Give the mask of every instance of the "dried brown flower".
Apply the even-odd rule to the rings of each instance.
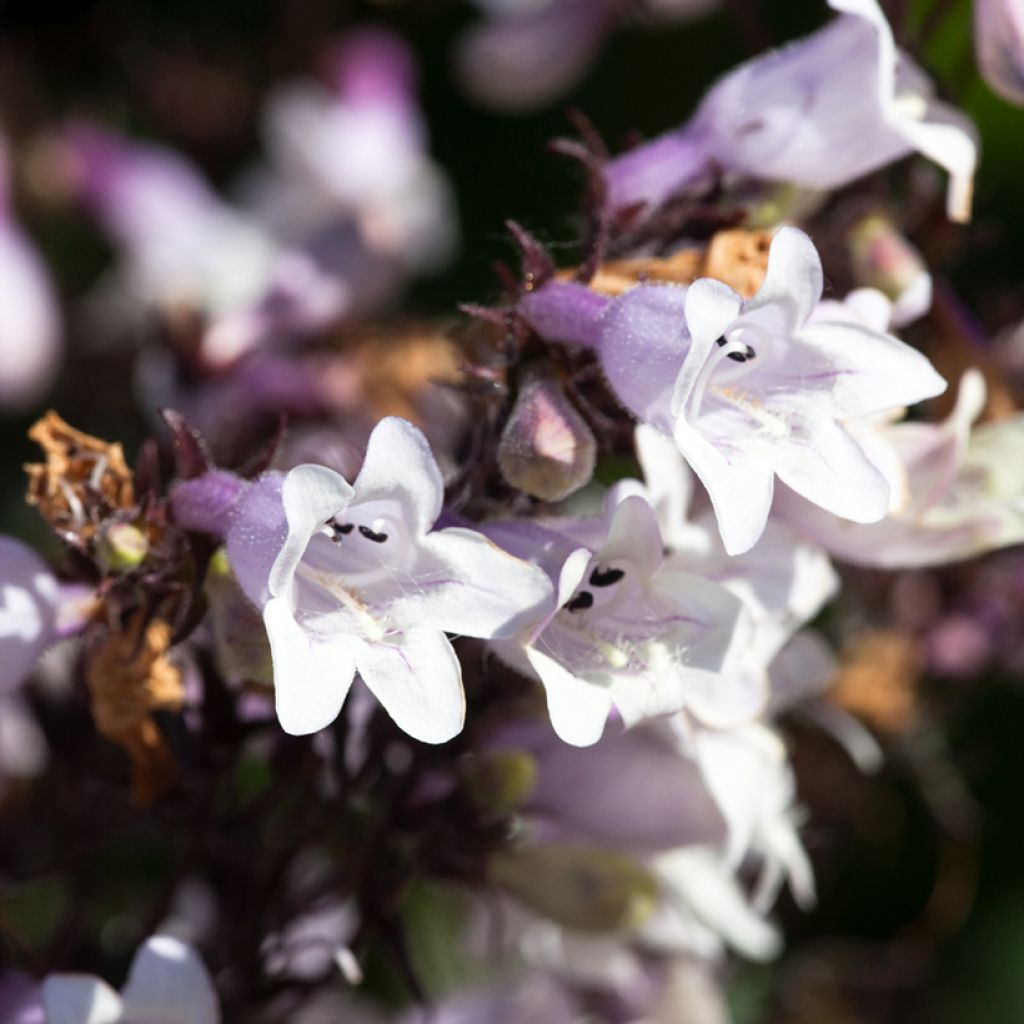
[[[172,627],[162,619],[146,620],[143,612],[136,612],[122,629],[109,631],[91,653],[86,672],[95,723],[100,734],[123,748],[131,759],[133,772],[133,795],[138,803],[148,804],[165,792],[173,782],[176,772],[173,756],[151,714],[157,710],[179,710],[185,701],[181,672],[166,656],[172,640]]]
[[[29,478],[27,501],[38,508],[49,524],[70,543],[82,548],[91,540],[102,522],[118,511],[131,508],[135,500],[132,474],[126,463],[122,446],[106,442],[72,428],[52,409],[29,430],[29,437],[43,448],[46,462],[24,466]]]
[[[711,277],[723,281],[747,299],[757,291],[764,279],[771,237],[771,232],[733,229],[718,232],[705,248],[684,249],[668,257],[620,260],[603,263],[590,283],[592,290],[610,296],[617,296],[640,283],[649,282],[688,284],[701,277]],[[561,274],[563,278],[572,277],[572,271]]]

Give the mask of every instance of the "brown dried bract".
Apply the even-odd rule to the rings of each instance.
[[[710,277],[723,281],[747,299],[757,291],[764,279],[771,237],[770,232],[734,229],[718,232],[705,248],[684,249],[666,258],[646,258],[612,261],[601,265],[589,285],[593,290],[608,296],[616,296],[644,282],[688,284],[701,277]],[[558,275],[563,279],[571,278],[573,272],[567,271]]]
[[[840,663],[830,695],[837,704],[881,731],[893,734],[905,733],[911,729],[917,720],[917,688],[925,665],[918,642],[908,633],[897,630],[877,630],[862,633],[848,642],[840,654]]]
[[[129,508],[134,504],[133,479],[120,444],[112,444],[73,429],[52,409],[29,430],[29,437],[41,446],[45,455],[45,463],[25,465],[29,480],[27,501],[38,508],[50,525],[70,541],[82,544],[89,541],[102,521],[118,510]]]
[[[151,803],[173,784],[177,769],[171,752],[152,717],[155,710],[179,710],[185,701],[181,671],[166,658],[172,636],[171,625],[160,619],[151,619],[147,625],[143,612],[136,612],[124,629],[109,632],[91,653],[86,672],[95,723],[100,734],[123,748],[131,759],[133,772],[133,797],[141,804]]]

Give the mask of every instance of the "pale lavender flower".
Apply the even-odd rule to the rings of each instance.
[[[182,304],[212,317],[255,300],[265,286],[277,253],[273,241],[259,228],[218,197],[195,167],[181,156],[162,146],[129,140],[99,126],[79,121],[67,126],[59,137],[61,153],[68,162],[67,173],[78,199],[94,215],[120,250],[125,283],[140,303],[173,308]]]
[[[1020,0],[974,0],[974,37],[977,62],[984,78],[993,91],[1012,103],[1024,106],[1024,3]]]
[[[656,208],[674,195],[708,180],[718,170],[748,178],[797,184],[812,189],[835,189],[917,151],[944,167],[951,176],[947,211],[954,220],[968,220],[977,150],[973,126],[963,114],[934,99],[932,83],[912,59],[895,47],[891,30],[876,0],[829,0],[840,16],[814,35],[743,64],[714,85],[689,123],[615,159],[605,168],[610,205],[616,212],[635,207]]]
[[[459,662],[444,631],[482,637],[514,636],[550,598],[551,585],[543,572],[499,549],[478,532],[461,528],[433,529],[442,509],[443,485],[437,465],[424,437],[413,425],[396,417],[380,421],[370,438],[363,467],[352,486],[327,467],[307,465],[259,480],[239,501],[228,537],[228,557],[245,592],[260,606],[271,643],[278,717],[287,732],[310,733],[325,727],[337,716],[356,671],[400,727],[424,742],[443,742],[461,731],[465,710]]]
[[[600,318],[600,354],[607,377],[621,399],[641,419],[672,436],[709,493],[727,553],[738,554],[751,549],[763,532],[773,498],[775,476],[803,497],[839,516],[863,523],[884,517],[890,496],[887,479],[845,423],[940,394],[947,386],[925,357],[891,335],[863,326],[846,316],[825,322],[814,316],[823,288],[821,262],[808,236],[793,228],[782,228],[773,240],[765,282],[748,302],[720,282],[704,278],[689,286],[640,286],[615,299]]]
[[[602,44],[621,19],[632,11],[632,5],[622,0],[476,0],[484,15],[483,20],[471,26],[458,41],[455,57],[456,69],[465,88],[479,103],[501,110],[518,111],[533,109],[551,101],[577,83],[597,57]],[[682,20],[695,17],[715,6],[717,0],[647,0],[646,11],[662,19]]]
[[[267,164],[255,170],[248,187],[248,202],[254,214],[279,238],[303,247],[323,232],[325,227],[350,218],[366,250],[411,271],[432,270],[446,263],[453,253],[456,240],[456,218],[453,197],[445,176],[427,153],[426,125],[416,104],[414,59],[401,39],[383,30],[366,28],[350,33],[334,46],[328,57],[329,84],[308,80],[287,83],[270,94],[264,113],[264,134],[268,156]]]
[[[98,977],[76,974],[51,974],[43,981],[42,994],[47,1024],[220,1024],[221,1016],[216,993],[209,975],[198,955],[191,947],[171,937],[159,935],[146,940],[135,955],[126,984],[120,994]]]
[[[985,383],[979,371],[970,371],[962,377],[956,405],[946,420],[938,424],[910,422],[866,424],[862,432],[877,448],[891,457],[875,459],[890,474],[890,504],[883,520],[868,525],[845,522],[785,491],[779,494],[778,510],[791,524],[844,560],[857,564],[887,568],[905,568],[944,564],[1024,541],[1024,474],[1017,454],[1024,442],[1024,417],[1018,416],[973,428],[985,402]]]
[[[61,328],[58,302],[49,273],[34,246],[17,225],[10,207],[8,155],[4,144],[0,140],[0,309],[4,310],[0,322],[0,410],[19,411],[32,406],[50,386],[57,371],[61,348]]]
[[[519,110],[540,106],[570,87],[581,77],[594,59],[607,33],[616,20],[620,0],[541,0],[516,4],[488,2],[484,4],[489,16],[469,29],[459,41],[456,56],[457,71],[467,91],[484,104],[500,109]]]
[[[614,707],[628,725],[685,709],[699,719],[726,725],[755,716],[766,698],[763,675],[723,671],[735,663],[750,633],[741,602],[720,585],[677,569],[667,561],[655,513],[641,496],[610,494],[603,520],[556,522],[551,528],[529,523],[492,524],[487,531],[508,548],[545,566],[557,590],[543,616],[518,640],[492,645],[504,660],[544,683],[552,726],[564,741],[582,747],[597,742]]]
[[[58,638],[58,608],[60,601],[60,586],[46,563],[27,546],[11,538],[0,536],[0,691],[13,689],[30,674],[42,652]]]

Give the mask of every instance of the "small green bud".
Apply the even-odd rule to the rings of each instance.
[[[514,810],[530,795],[536,783],[537,768],[535,759],[526,751],[510,750],[499,753],[488,759],[473,776],[470,782],[471,792],[481,806],[501,812]]]
[[[95,550],[98,563],[106,573],[124,573],[132,571],[140,567],[146,559],[149,549],[148,539],[140,529],[129,523],[114,523],[105,527],[97,537]]]
[[[490,880],[536,911],[569,928],[589,932],[616,931],[636,927],[648,919],[657,907],[660,891],[656,880],[643,866],[625,855],[605,850],[569,844],[546,844],[500,852],[491,859],[489,873]]]

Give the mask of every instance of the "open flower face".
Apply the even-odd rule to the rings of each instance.
[[[946,385],[925,357],[890,335],[844,320],[810,322],[823,288],[821,264],[810,238],[795,228],[782,228],[772,242],[766,280],[749,302],[718,281],[702,278],[688,288],[640,286],[614,301],[602,317],[601,356],[608,378],[622,399],[639,417],[672,436],[709,493],[727,552],[735,555],[750,549],[763,533],[772,499],[775,476],[813,503],[847,519],[866,523],[883,518],[889,499],[887,479],[843,423],[940,394]]]
[[[431,530],[442,508],[443,483],[423,434],[406,421],[390,417],[377,425],[370,439],[364,465],[353,486],[325,466],[299,466],[283,478],[265,477],[243,499],[228,537],[228,554],[244,590],[261,606],[272,649],[278,717],[286,731],[299,734],[320,730],[337,716],[356,671],[402,729],[424,742],[443,742],[460,731],[465,713],[460,666],[445,632],[482,637],[513,636],[550,599],[551,585],[543,571],[502,551],[476,531],[459,528]]]
[[[613,494],[603,527],[591,522],[558,524],[564,533],[557,543],[564,555],[556,569],[557,597],[553,608],[539,624],[526,645],[500,644],[499,653],[521,667],[532,669],[545,686],[552,724],[561,738],[581,747],[598,741],[613,706],[628,724],[686,709],[704,720],[725,724],[755,716],[764,699],[763,679],[742,674],[728,677],[720,672],[746,641],[748,623],[739,600],[718,584],[672,569],[665,561],[662,539],[653,510],[641,496],[630,495],[617,502]]]
[[[824,550],[779,520],[770,518],[763,535],[749,552],[735,557],[725,553],[711,509],[704,509],[691,518],[689,509],[694,476],[671,438],[642,423],[636,429],[636,448],[646,482],[642,489],[657,514],[670,559],[676,567],[720,583],[742,600],[753,622],[753,636],[746,650],[751,663],[767,668],[794,634],[817,614],[838,589],[839,581]],[[624,490],[640,490],[638,482],[625,480],[616,486]]]

